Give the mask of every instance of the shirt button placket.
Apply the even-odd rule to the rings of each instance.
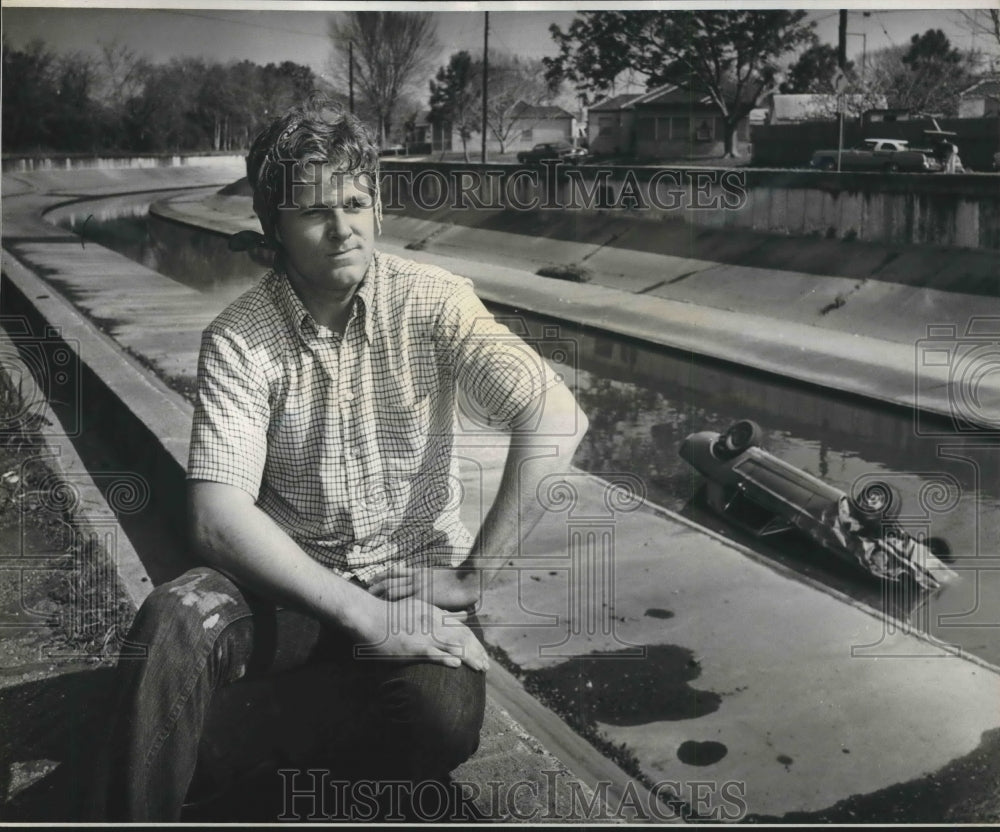
[[[346,474],[352,521],[356,537],[365,534],[365,523],[364,506],[361,488],[363,463],[358,434],[358,422],[354,408],[355,395],[352,380],[352,366],[354,362],[354,347],[351,329],[355,328],[353,318],[348,324],[339,353],[339,367],[338,392],[340,416],[343,427],[342,437],[345,449]],[[352,554],[356,557],[360,552],[360,546],[356,546]]]

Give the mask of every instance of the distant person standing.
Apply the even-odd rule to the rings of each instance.
[[[955,173],[963,170],[958,154],[958,148],[949,140],[943,137],[935,144],[934,151],[935,158],[941,165],[941,171],[945,173]]]

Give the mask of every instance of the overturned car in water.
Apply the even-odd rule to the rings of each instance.
[[[929,546],[910,535],[896,521],[900,499],[890,484],[869,479],[851,496],[820,479],[776,457],[760,447],[761,428],[749,419],[734,423],[723,433],[705,431],[687,435],[679,450],[680,456],[707,479],[706,498],[710,508],[760,537],[798,529],[828,551],[886,581],[900,581],[908,577],[925,590],[936,590],[958,576],[932,552]]]

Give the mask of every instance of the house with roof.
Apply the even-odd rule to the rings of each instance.
[[[642,94],[616,95],[589,108],[588,119],[591,152],[596,155],[625,155],[641,159],[710,157],[724,154],[725,140],[723,113],[708,94],[689,90],[673,84],[668,84]],[[744,118],[738,126],[736,136],[737,149],[749,142],[749,118]]]
[[[405,123],[403,142],[408,152],[421,153],[448,150],[452,150],[452,143],[453,129],[450,121],[431,118],[431,110],[421,110],[413,118]],[[460,148],[461,140],[456,136]]]
[[[551,105],[531,105],[522,100],[515,103],[503,123],[503,152],[507,154],[529,149],[538,143],[561,141],[573,142],[577,131],[577,118],[562,107]],[[450,122],[432,119],[430,110],[421,112],[413,121],[407,124],[406,142],[425,147],[428,143],[430,152],[461,150],[462,142],[459,132]],[[487,129],[487,151],[494,153],[501,152],[501,143],[492,129]],[[481,132],[475,129],[467,143],[468,147],[478,149],[481,145]]]
[[[555,105],[533,105],[519,100],[511,110],[503,125],[503,152],[510,153],[529,149],[538,143],[564,141],[572,143],[576,132],[576,117],[565,109]],[[500,153],[501,143],[492,129],[487,129],[487,150]]]
[[[988,116],[997,116],[1000,112],[1000,76],[994,75],[980,79],[966,89],[959,93],[958,118],[972,118]]]
[[[631,146],[634,127],[634,111],[625,109],[625,105],[642,96],[638,94],[620,94],[606,99],[590,107],[587,116],[587,133],[591,153],[597,155],[620,155],[628,152]]]

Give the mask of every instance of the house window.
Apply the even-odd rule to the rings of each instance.
[[[657,124],[657,128],[656,132],[658,141],[661,142],[669,140],[671,138],[670,133],[670,117],[658,117],[656,120]]]
[[[675,116],[671,118],[671,128],[670,137],[674,140],[686,140],[690,137],[691,127],[691,119],[687,116]]]
[[[612,116],[599,116],[598,118],[599,136],[612,136],[615,132],[615,118]]]
[[[529,142],[533,140],[533,129],[531,128],[521,130],[521,141]]]
[[[701,142],[706,142],[714,140],[714,118],[709,117],[705,118],[699,118],[695,119],[695,140]]]
[[[639,141],[656,141],[656,119],[647,117],[645,118],[638,118],[636,126],[636,136]]]

